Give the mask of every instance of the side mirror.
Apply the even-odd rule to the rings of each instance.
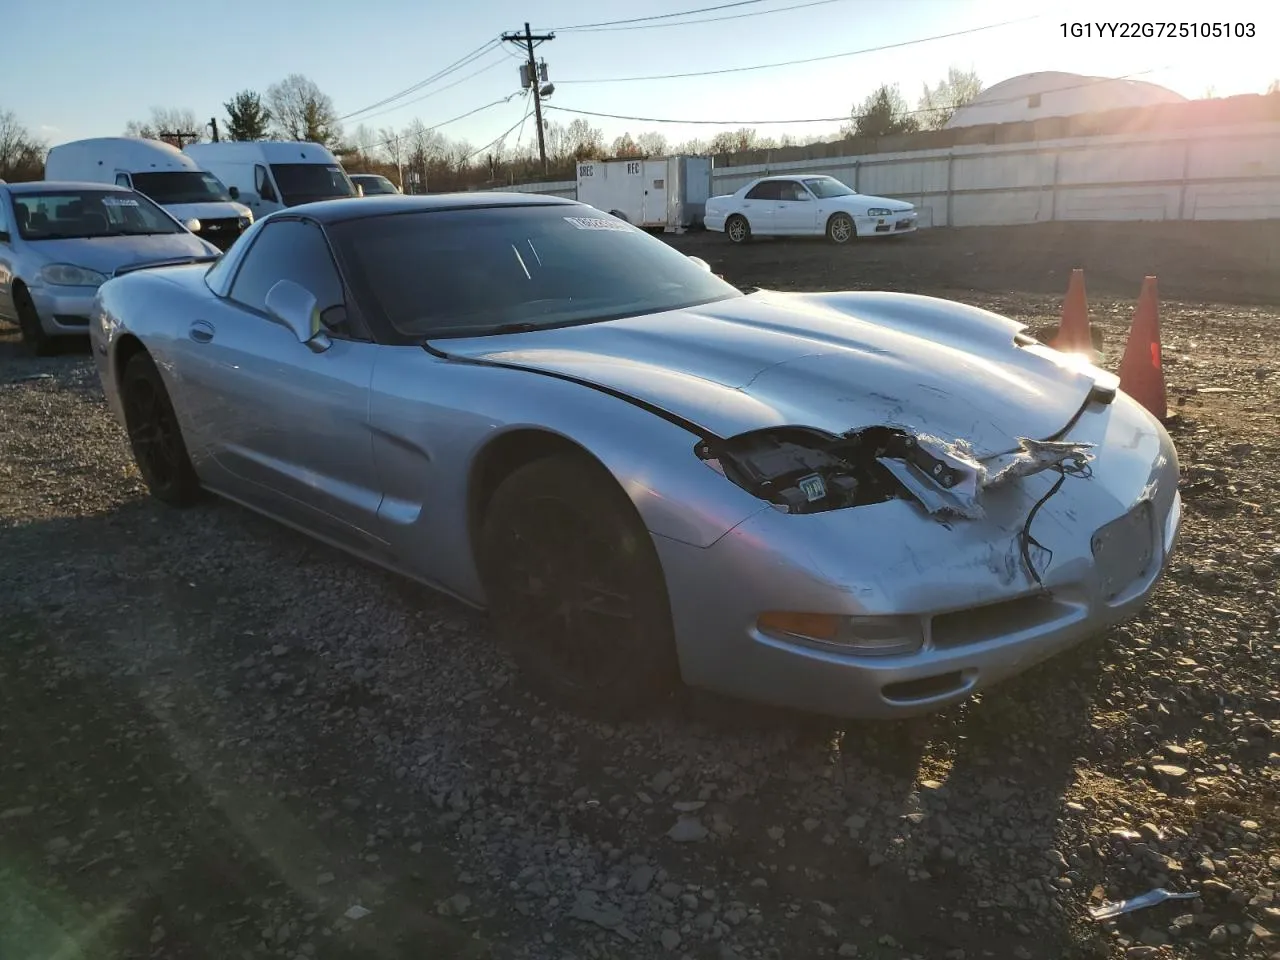
[[[355,192],[356,197],[365,197],[364,189],[362,185],[357,183],[358,184],[354,184]]]
[[[314,352],[323,352],[331,346],[330,338],[320,327],[318,303],[316,297],[302,286],[290,280],[279,280],[268,292],[265,303],[269,316],[292,331],[299,341],[305,344]]]
[[[233,201],[239,199],[240,195],[240,192],[237,186],[231,186],[228,190],[229,195]]]
[[[711,272],[711,267],[708,262],[701,258],[696,256],[689,256],[688,259],[702,269],[708,272]]]
[[[193,233],[198,233],[201,229],[201,224],[199,220],[193,218],[182,221],[183,226],[189,231]]]

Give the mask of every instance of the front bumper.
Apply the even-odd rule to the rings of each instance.
[[[83,336],[88,334],[90,317],[96,288],[42,285],[28,287],[42,330],[49,336]]]
[[[903,213],[896,213],[886,217],[863,217],[856,220],[857,231],[859,236],[884,236],[908,234],[916,231],[918,226],[918,212],[913,210]]]
[[[1053,554],[1038,564],[1048,594],[1040,590],[1021,563],[1018,538],[1030,510],[1057,478],[1057,474],[1038,474],[997,493],[988,490],[986,520],[940,523],[904,500],[809,515],[786,515],[766,507],[705,550],[655,538],[667,577],[682,673],[687,684],[751,700],[842,717],[893,718],[932,712],[1023,671],[1136,614],[1154,590],[1176,541],[1181,518],[1176,455],[1164,429],[1122,394],[1108,408],[1084,414],[1069,439],[1097,442],[1092,478],[1070,478],[1036,515],[1033,535]],[[765,635],[755,625],[765,610],[865,615],[910,615],[920,617],[926,642],[920,651],[904,656],[861,656]],[[1148,501],[1151,558],[1121,585],[1109,584],[1093,555],[1094,533]]]

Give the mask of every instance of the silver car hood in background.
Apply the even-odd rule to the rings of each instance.
[[[38,254],[45,263],[65,263],[100,272],[109,276],[118,268],[130,265],[193,256],[206,256],[218,251],[188,232],[159,235],[97,237],[28,241],[28,249]]]
[[[903,308],[893,294],[867,294],[862,317],[829,297],[785,295],[743,297],[679,311],[526,333],[436,341],[433,346],[446,354],[572,377],[660,408],[723,438],[754,429],[793,423],[837,433],[872,425],[896,426],[948,440],[966,439],[980,458],[1017,450],[1019,438],[1048,439],[1067,426],[1088,400],[1095,382],[1086,372],[1070,369],[1014,344],[1015,323],[971,331],[964,328],[979,311],[956,303]],[[956,329],[945,328],[950,308]]]

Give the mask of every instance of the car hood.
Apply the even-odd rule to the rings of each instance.
[[[29,247],[46,263],[67,263],[109,275],[121,267],[188,256],[206,256],[219,253],[217,249],[191,234],[183,233],[162,235],[81,238],[30,242]]]
[[[1088,370],[1064,364],[1052,350],[1017,346],[1014,336],[1022,325],[961,303],[904,294],[791,294],[761,293],[678,311],[527,333],[436,341],[433,346],[449,355],[570,377],[651,405],[722,438],[757,428],[793,424],[839,433],[871,425],[890,425],[948,440],[965,439],[980,458],[1017,450],[1020,438],[1049,439],[1068,426],[1090,397],[1097,380]]]
[[[893,213],[905,213],[913,210],[915,205],[903,201],[887,198],[859,194],[836,198],[832,201],[841,207],[857,213],[861,213],[870,208],[880,208],[887,209]]]
[[[209,202],[165,204],[165,209],[173,216],[180,220],[194,219],[225,219],[251,216],[251,211],[247,207],[236,202],[226,201],[207,201]]]

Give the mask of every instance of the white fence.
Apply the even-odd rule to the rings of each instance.
[[[577,184],[575,180],[567,180],[564,181],[540,182],[483,188],[486,192],[512,192],[544,194],[562,197],[569,199],[576,199]]]
[[[1280,121],[1241,125],[995,145],[956,146],[942,149],[803,160],[716,168],[712,173],[711,195],[730,193],[760,175],[799,172],[830,174],[865,194],[892,197],[917,204],[921,226],[1008,225],[1057,220],[1227,220],[1280,219]],[[573,181],[518,185],[507,189],[575,197]]]

